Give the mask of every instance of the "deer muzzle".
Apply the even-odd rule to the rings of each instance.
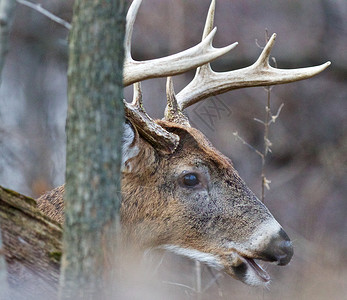
[[[266,248],[262,253],[262,259],[267,261],[276,262],[278,266],[279,265],[283,266],[288,264],[290,261],[293,255],[293,246],[288,236],[282,228],[281,228],[278,234],[273,237],[268,244]]]
[[[226,245],[231,251],[223,254],[221,258],[222,263],[226,272],[230,275],[247,284],[255,286],[260,286],[267,285],[270,281],[270,277],[267,273],[258,263],[257,261],[272,262],[280,266],[288,265],[293,255],[293,246],[288,236],[279,224],[273,219],[261,225],[258,229],[246,243],[240,243],[230,242]]]

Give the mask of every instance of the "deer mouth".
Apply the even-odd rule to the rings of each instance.
[[[264,286],[270,283],[270,278],[269,274],[255,261],[259,261],[255,258],[251,258],[239,255],[240,254],[233,253],[231,263],[229,260],[229,266],[225,270],[228,274],[245,283],[246,284],[254,286]]]
[[[246,258],[245,259],[245,260],[248,265],[264,283],[266,283],[270,282],[270,277],[268,273],[258,264],[256,262],[254,259]]]
[[[185,248],[174,245],[167,244],[159,247],[168,251],[194,259],[206,264],[218,270],[222,270],[232,277],[241,281],[246,284],[253,286],[266,286],[270,281],[270,277],[268,274],[255,260],[270,261],[272,260],[263,259],[258,257],[249,258],[249,256],[245,256],[235,251],[229,251],[226,253],[216,254],[204,252],[195,249]]]

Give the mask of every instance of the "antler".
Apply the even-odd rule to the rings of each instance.
[[[202,40],[198,45],[177,54],[157,59],[142,61],[135,61],[131,56],[131,40],[135,19],[142,0],[134,0],[131,5],[128,11],[126,21],[125,46],[125,58],[123,74],[123,82],[124,86],[134,83],[134,98],[131,104],[124,101],[126,117],[130,120],[144,138],[149,142],[155,145],[157,149],[166,153],[170,153],[174,151],[178,144],[179,140],[178,136],[169,132],[157,124],[148,116],[143,107],[142,102],[142,95],[140,81],[148,78],[161,77],[179,74],[195,68],[213,60],[225,54],[237,45],[237,43],[219,49],[212,47],[212,41],[216,32],[216,28],[210,31]],[[168,105],[177,103],[173,92],[172,92],[173,98],[168,100]],[[175,117],[176,122],[182,121],[184,117],[182,114],[179,119]],[[174,113],[174,106],[170,111]],[[171,82],[171,87],[173,91],[173,87]],[[186,123],[189,124],[187,118]]]
[[[213,71],[208,63],[198,68],[192,81],[180,92],[177,95],[178,106],[182,110],[193,104],[210,96],[220,94],[232,90],[247,87],[264,86],[281,84],[306,79],[314,76],[321,72],[330,65],[330,61],[318,66],[298,69],[282,69],[274,68],[269,65],[269,60],[270,52],[275,42],[276,34],[273,34],[263,50],[257,61],[251,66],[244,68],[227,72],[222,72],[218,73]],[[215,0],[212,0],[207,17],[203,35],[203,39],[212,31],[215,7]]]
[[[181,124],[190,127],[190,124],[188,119],[183,113],[179,107],[178,104],[173,85],[172,77],[168,77],[167,80],[166,87],[167,103],[167,107],[166,107],[164,119],[168,121]]]
[[[131,58],[131,38],[133,30],[133,27],[138,10],[142,0],[134,0],[129,8],[126,19],[125,48],[125,56],[123,82],[124,86],[146,79],[151,78],[169,76],[180,74],[209,62],[225,54],[235,47],[237,43],[218,49],[212,46],[212,41],[216,32],[216,28],[210,31],[202,40],[199,44],[182,52],[169,56],[157,59],[142,61],[136,61]]]
[[[189,122],[182,111],[187,107],[212,95],[220,94],[237,88],[282,84],[309,78],[319,73],[329,66],[330,62],[314,67],[287,70],[274,68],[269,65],[269,56],[277,34],[273,34],[256,62],[251,66],[233,71],[217,73],[212,70],[209,63],[213,60],[234,48],[238,44],[235,43],[223,48],[217,49],[212,46],[212,41],[217,28],[212,29],[215,9],[215,0],[212,0],[207,17],[201,43],[185,51],[167,57],[145,61],[134,61],[131,56],[131,36],[136,15],[142,0],[134,0],[127,14],[127,22],[125,46],[125,57],[123,81],[125,86],[134,83],[134,101],[130,104],[124,101],[126,117],[133,123],[144,139],[156,146],[157,149],[166,153],[172,153],[176,148],[179,142],[179,137],[175,134],[169,132],[159,125],[148,116],[143,108],[141,88],[139,81],[150,78],[176,75],[198,67],[194,78],[179,94],[175,95],[171,76],[167,82],[167,97],[168,101],[165,113],[165,120],[189,126]]]
[[[140,133],[142,137],[152,144],[156,146],[157,149],[165,153],[172,153],[176,148],[179,142],[179,137],[175,134],[169,132],[156,123],[145,111],[143,107],[142,98],[142,94],[140,82],[134,83],[133,101],[131,104],[123,100],[125,107],[125,116],[130,120]]]

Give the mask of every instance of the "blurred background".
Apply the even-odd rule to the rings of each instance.
[[[347,2],[343,0],[293,0],[261,1],[241,0],[227,1],[218,0],[216,10],[215,23],[218,28],[214,43],[217,48],[238,41],[239,45],[228,54],[215,61],[211,66],[218,72],[248,66],[256,60],[265,42],[265,31],[278,33],[272,54],[279,68],[295,68],[321,64],[329,60],[333,63],[327,70],[312,79],[275,87],[271,91],[271,108],[274,115],[284,103],[279,118],[270,127],[271,152],[267,158],[265,170],[267,179],[271,180],[270,190],[266,191],[265,203],[293,240],[296,252],[290,265],[285,267],[267,266],[273,281],[268,289],[253,288],[202,266],[202,299],[343,299],[347,292],[347,187],[346,176],[347,154]],[[65,123],[67,104],[67,30],[31,9],[18,4],[11,34],[10,49],[3,72],[0,93],[0,185],[36,198],[46,191],[64,183],[65,159]],[[261,160],[258,154],[234,137],[235,132],[256,149],[263,151],[264,126],[253,118],[264,120],[267,91],[260,87],[234,91],[215,97],[211,97],[187,110],[193,125],[202,131],[218,149],[232,159],[241,176],[257,195],[261,196]],[[178,0],[174,1],[144,0],[136,20],[133,38],[133,57],[138,60],[150,59],[175,53],[197,44],[201,37],[209,1]],[[195,263],[166,253],[160,267],[164,275],[162,284],[180,299],[194,297]],[[153,118],[162,118],[165,105],[165,79],[143,81],[144,104],[147,111]],[[41,0],[43,7],[71,23],[73,1]],[[174,77],[175,91],[179,92],[193,77],[194,72]],[[132,88],[125,88],[125,99],[132,100]]]

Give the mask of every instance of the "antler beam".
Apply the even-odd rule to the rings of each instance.
[[[237,43],[221,48],[214,48],[212,45],[213,38],[216,32],[216,28],[210,31],[208,35],[197,45],[182,52],[166,57],[144,61],[135,61],[131,56],[131,40],[135,19],[142,0],[134,0],[129,9],[126,20],[125,49],[125,56],[123,82],[124,86],[146,79],[158,77],[169,76],[180,74],[212,61],[228,52],[235,47]]]

